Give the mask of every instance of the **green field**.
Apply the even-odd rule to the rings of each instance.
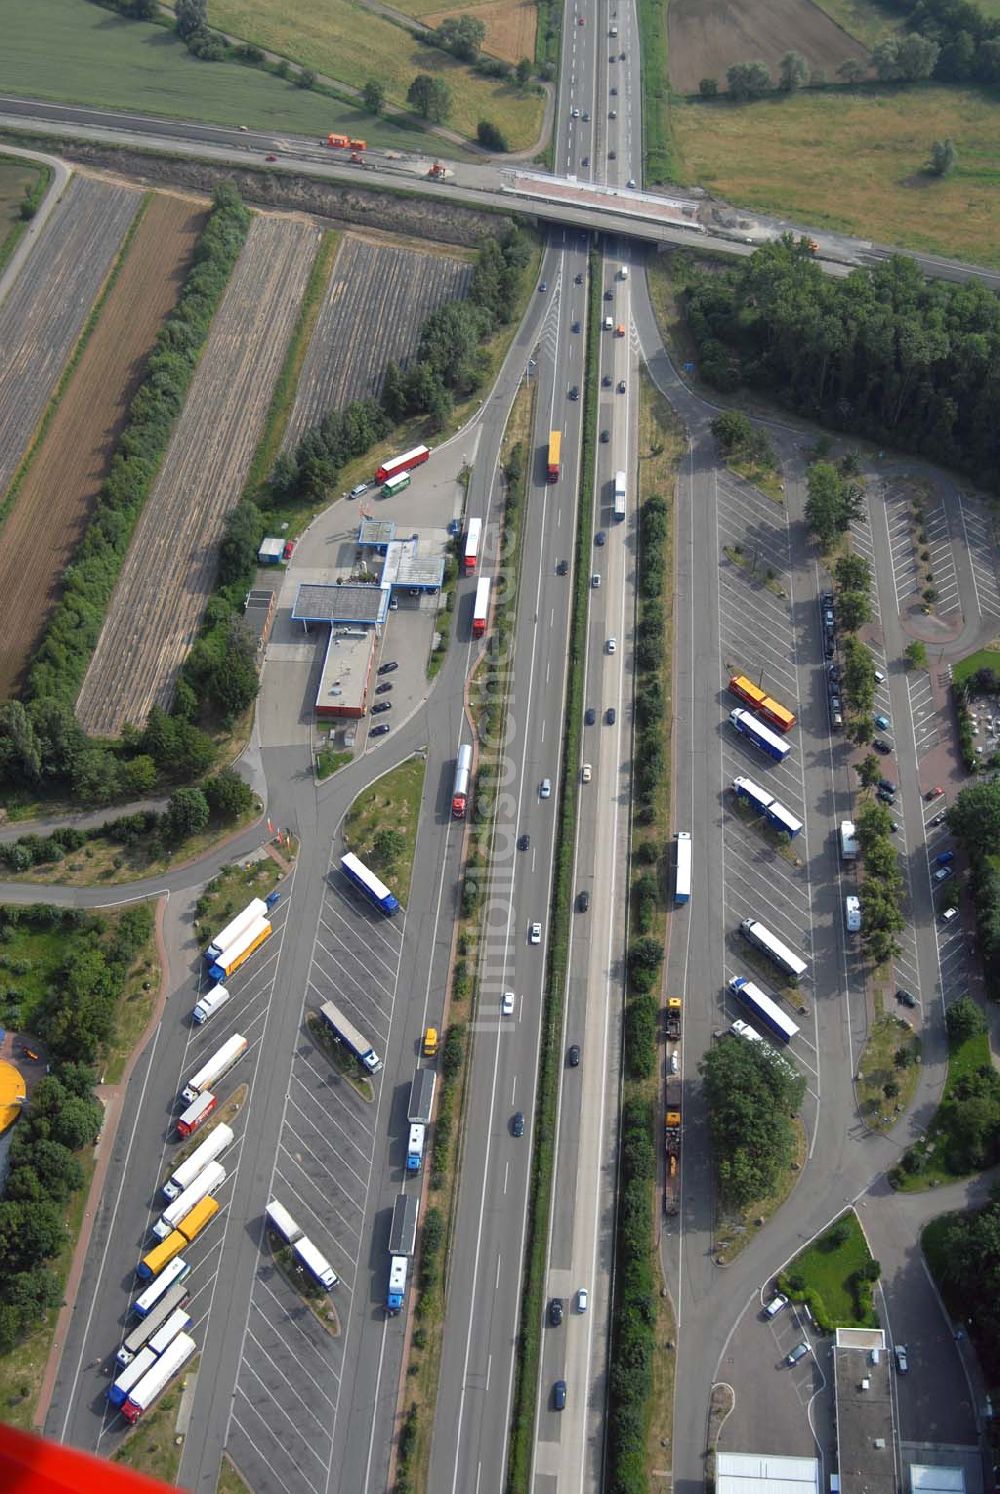
[[[792,1261],[781,1278],[782,1290],[789,1289],[785,1286],[801,1279],[802,1286],[791,1291],[796,1300],[808,1300],[815,1317],[829,1329],[833,1326],[856,1326],[859,1322],[855,1293],[850,1283],[851,1276],[872,1258],[856,1215],[850,1210]],[[835,1231],[840,1224],[846,1225],[846,1238],[843,1244],[835,1244]],[[865,1318],[874,1326],[874,1314],[868,1313]]]
[[[928,86],[903,91],[813,92],[748,106],[680,104],[671,113],[679,161],[678,180],[704,187],[736,204],[912,249],[957,256],[988,265],[1000,265],[1000,116],[995,98],[973,89]],[[922,172],[933,140],[948,137],[956,142],[959,166],[948,180],[935,180]]]
[[[530,147],[538,137],[543,116],[543,99],[516,86],[480,77],[448,55],[418,43],[410,33],[349,0],[325,0],[321,6],[309,0],[273,0],[209,0],[210,23],[229,33],[308,66],[325,76],[359,87],[372,77],[382,80],[390,102],[405,105],[407,89],[418,72],[443,77],[453,92],[454,108],[446,124],[470,139],[475,137],[478,120],[489,119],[502,130],[512,150]],[[362,116],[353,128],[367,139],[374,134],[372,116]]]
[[[21,162],[13,158],[0,157],[0,266],[5,261],[8,238],[12,232],[19,230],[21,224],[20,209],[26,190],[38,177],[38,168],[27,162]]]
[[[986,648],[977,651],[956,663],[953,669],[953,676],[955,683],[959,684],[983,669],[991,669],[1000,676],[1000,650]]]
[[[0,88],[12,94],[123,109],[225,125],[240,125],[321,136],[332,130],[364,135],[382,144],[414,149],[415,131],[383,121],[374,129],[372,117],[253,68],[231,63],[208,63],[195,60],[171,32],[154,25],[122,19],[86,0],[31,0],[31,5],[6,7],[0,61]]]

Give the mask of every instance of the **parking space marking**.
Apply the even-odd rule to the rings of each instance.
[[[921,672],[916,675],[907,675],[906,683],[918,761],[940,742],[940,713],[934,703],[930,679],[926,673]]]
[[[252,1330],[248,1331],[248,1338],[260,1349],[260,1358],[273,1365],[281,1377],[286,1383],[296,1399],[314,1421],[321,1431],[325,1430],[323,1424],[317,1416],[308,1402],[274,1361],[263,1344],[257,1339]],[[317,1383],[312,1381],[314,1387],[322,1393]],[[330,1404],[328,1397],[322,1396]]]
[[[275,1307],[287,1321],[286,1325],[294,1331],[320,1363],[324,1374],[328,1376],[332,1374],[339,1384],[339,1377],[333,1372],[329,1363],[319,1351],[319,1346],[292,1316],[288,1315],[287,1303],[278,1297],[266,1279],[262,1279],[261,1284],[264,1296],[270,1298]],[[258,1302],[253,1302],[252,1307],[271,1331],[276,1332],[276,1325],[272,1322]],[[314,1331],[323,1335],[322,1341],[325,1347],[329,1341],[324,1331],[316,1323]],[[336,1402],[321,1391],[331,1408],[335,1409]],[[320,1383],[313,1375],[309,1375],[310,1380],[319,1387]],[[305,1320],[314,1325],[315,1321],[311,1315]],[[297,1362],[301,1364],[301,1359],[297,1357]]]
[[[234,1410],[231,1420],[239,1429],[253,1448],[256,1454],[266,1466],[269,1473],[285,1492],[285,1494],[293,1494],[288,1486],[277,1472],[273,1465],[260,1450],[250,1434],[242,1424]]]
[[[926,547],[929,553],[929,565],[933,578],[933,584],[938,594],[935,609],[940,616],[961,611],[958,578],[951,537],[946,513],[943,503],[938,499],[925,517],[924,528],[927,539]]]
[[[882,484],[882,490],[889,541],[890,559],[894,590],[896,610],[900,613],[905,611],[913,596],[919,589],[919,575],[916,550],[912,530],[912,511],[910,499],[906,494],[888,491],[887,484]]]
[[[1000,582],[997,575],[995,555],[995,539],[990,521],[979,504],[960,492],[958,498],[964,537],[969,556],[978,609],[981,615],[1000,616]]]
[[[321,1494],[321,1490],[310,1478],[288,1448],[280,1440],[264,1418],[259,1405],[249,1398],[238,1384],[234,1400],[238,1397],[257,1418],[275,1445],[294,1466],[298,1475],[313,1494]],[[316,1461],[322,1461],[305,1440],[299,1435],[298,1440]],[[293,1431],[299,1430],[291,1423]],[[237,1415],[234,1410],[233,1417]]]

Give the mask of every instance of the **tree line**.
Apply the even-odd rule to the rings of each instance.
[[[1000,1199],[995,1198],[982,1210],[950,1214],[930,1225],[933,1247],[925,1240],[925,1248],[949,1310],[955,1320],[968,1321],[987,1382],[994,1385],[1000,1372]]]
[[[801,1105],[805,1090],[805,1078],[767,1042],[754,1043],[728,1036],[710,1049],[698,1067],[703,1080],[716,1173],[721,1197],[726,1208],[741,1212],[775,1192],[795,1157],[796,1138],[793,1117]]]
[[[43,931],[56,928],[66,938],[66,960],[41,1005],[32,1013],[32,1034],[46,1044],[51,1058],[49,1073],[36,1086],[11,1138],[8,1175],[0,1208],[0,1352],[8,1352],[60,1302],[63,1286],[49,1264],[66,1246],[65,1206],[85,1181],[78,1154],[97,1140],[104,1112],[92,1093],[97,1075],[91,1066],[113,1035],[116,1008],[130,969],[152,932],[152,911],[143,903],[125,910],[110,931],[102,920],[75,910],[62,910],[44,905],[0,908],[0,945],[10,942],[21,924]]]
[[[714,276],[695,268],[685,299],[688,320],[699,347],[702,377],[717,389],[730,393],[742,384],[762,385],[790,409],[840,430],[857,432],[961,469],[994,486],[1000,481],[1000,426],[992,416],[1000,396],[1000,299],[976,280],[961,285],[925,280],[914,262],[899,255],[871,270],[856,270],[843,280],[824,275],[804,244],[788,236],[763,246],[739,267]]]
[[[977,911],[978,943],[984,970],[987,997],[995,1001],[1000,995],[1000,781],[993,779],[971,785],[961,791],[948,811],[948,827],[967,855],[971,870],[971,887]]]

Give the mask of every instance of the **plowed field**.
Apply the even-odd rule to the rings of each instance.
[[[186,201],[158,195],[150,204],[93,333],[33,461],[4,530],[0,556],[0,597],[4,598],[5,625],[0,635],[0,699],[12,693],[41,633],[48,611],[56,598],[61,575],[82,534],[112,456],[116,440],[162,320],[175,303],[206,213]]]
[[[429,312],[467,293],[472,274],[472,266],[446,256],[424,253],[372,242],[353,235],[346,237],[333,266],[329,286],[310,341],[284,443],[287,448],[328,409],[342,407],[354,399],[378,396],[386,363],[393,359],[404,369],[416,353],[420,329]]]
[[[34,434],[51,395],[141,201],[140,193],[77,176],[72,180],[0,308],[0,498],[5,493]]]
[[[218,545],[227,513],[237,504],[279,375],[320,235],[312,226],[256,217],[221,304],[160,473],[141,515],[78,701],[77,716],[87,732],[114,737],[126,721],[142,724],[154,702],[169,707],[178,669],[196,636],[215,577]]]
[[[778,60],[790,49],[802,53],[812,70],[823,69],[831,79],[840,65],[849,58],[867,63],[867,51],[809,0],[769,0],[765,6],[758,0],[671,0],[668,16],[670,84],[681,93],[697,94],[701,78],[714,77],[724,90],[726,69],[737,62],[764,60],[776,77]]]

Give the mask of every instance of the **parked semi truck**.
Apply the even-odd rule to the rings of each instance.
[[[125,1369],[175,1310],[183,1306],[188,1296],[187,1286],[182,1282],[177,1282],[167,1290],[156,1305],[125,1338],[115,1357],[117,1365]]]
[[[247,1050],[248,1040],[243,1035],[236,1033],[226,1040],[192,1077],[182,1091],[181,1099],[188,1104],[192,1104],[207,1091],[235,1065]]]
[[[665,1132],[666,1167],[665,1190],[665,1209],[668,1214],[675,1214],[679,1206],[679,1168],[681,1125],[681,1081],[679,1077],[668,1077],[666,1083]]]
[[[235,942],[210,965],[209,974],[212,979],[220,983],[225,981],[241,967],[272,934],[272,926],[268,920],[261,916],[245,930]]]
[[[387,1299],[387,1311],[391,1314],[400,1313],[404,1303],[410,1261],[415,1253],[419,1205],[419,1198],[415,1195],[399,1194],[395,1202],[390,1229],[389,1244],[390,1266]]]
[[[730,720],[735,729],[774,760],[780,762],[786,758],[791,750],[787,743],[783,742],[775,733],[758,721],[746,709],[738,708],[730,712]]]
[[[209,944],[206,951],[206,959],[210,964],[215,962],[239,940],[254,923],[266,916],[267,906],[261,898],[254,898]]]
[[[177,1122],[177,1129],[180,1136],[185,1139],[201,1126],[217,1106],[217,1097],[210,1092],[204,1092],[184,1110]]]
[[[338,1283],[339,1279],[330,1264],[315,1245],[307,1237],[303,1236],[293,1242],[292,1249],[299,1264],[327,1291],[332,1290]]]
[[[175,1169],[162,1190],[169,1201],[173,1201],[188,1188],[208,1165],[216,1160],[234,1139],[234,1133],[227,1124],[218,1124],[189,1157]]]
[[[331,1002],[324,1002],[320,1008],[320,1013],[340,1043],[347,1048],[370,1073],[379,1072],[383,1067],[381,1058],[359,1031]]]
[[[189,1214],[191,1210],[207,1196],[217,1191],[226,1178],[226,1170],[218,1161],[210,1161],[195,1177],[182,1193],[173,1200],[153,1226],[153,1232],[157,1239],[162,1240]]]
[[[682,1014],[682,1002],[680,997],[669,997],[667,1001],[666,1032],[668,1040],[676,1041],[680,1039]]]
[[[139,1381],[130,1392],[121,1409],[124,1417],[133,1424],[149,1409],[196,1351],[195,1341],[187,1333],[179,1333],[149,1371]]]
[[[406,1161],[406,1171],[416,1173],[421,1170],[426,1144],[427,1130],[431,1117],[435,1088],[436,1076],[433,1070],[423,1069],[416,1072],[412,1083],[408,1110],[409,1130]]]

